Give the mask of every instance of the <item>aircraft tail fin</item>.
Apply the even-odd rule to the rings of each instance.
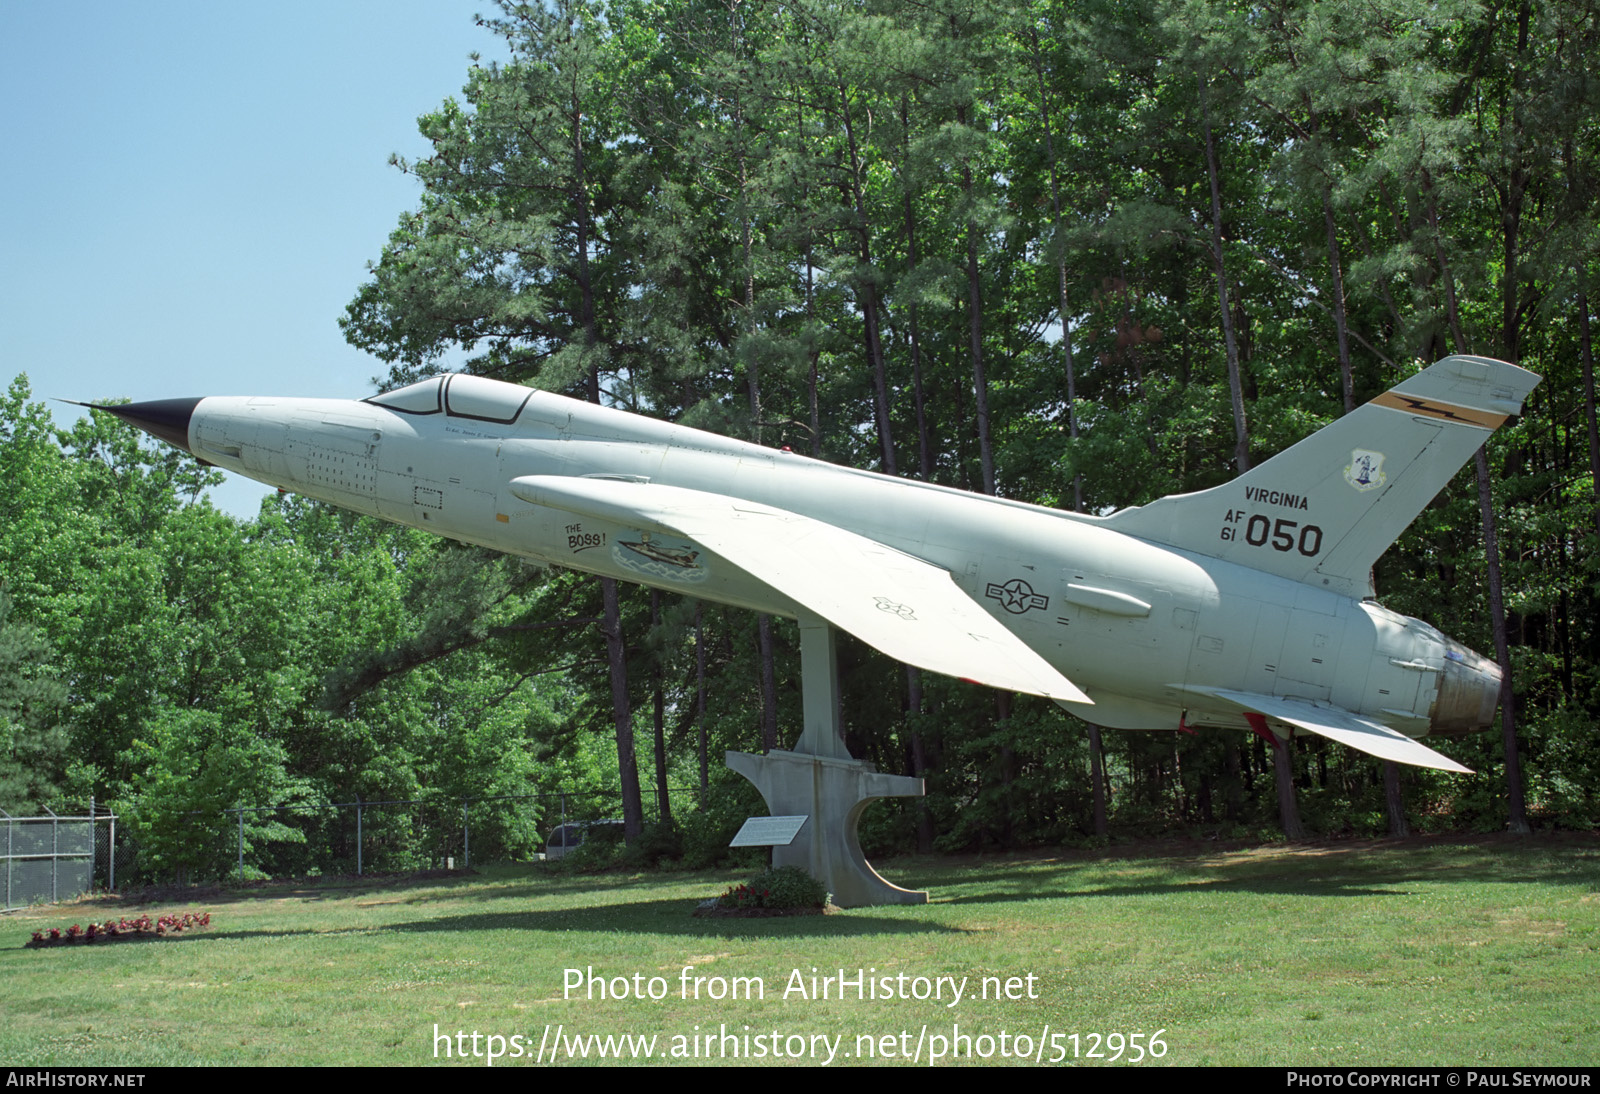
[[[1241,564],[1350,596],[1371,595],[1370,570],[1378,558],[1506,418],[1517,413],[1541,377],[1511,364],[1483,357],[1459,355],[1445,358],[1227,484],[1196,493],[1170,496],[1105,518],[1118,532]]]

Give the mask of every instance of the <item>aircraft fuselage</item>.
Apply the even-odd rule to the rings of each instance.
[[[1104,520],[852,469],[542,392],[457,377],[435,407],[307,399],[207,397],[192,408],[188,448],[220,467],[346,508],[530,559],[794,618],[804,609],[764,580],[689,539],[604,510],[574,511],[528,501],[517,480],[554,477],[663,484],[773,507],[842,527],[950,572],[958,588],[1090,695],[1094,704],[1062,703],[1095,724],[1128,729],[1178,729],[1180,724],[1246,727],[1248,716],[1213,695],[1223,689],[1338,706],[1411,736],[1478,729],[1492,719],[1501,683],[1497,667],[1424,624],[1360,599],[1243,565],[1114,531]],[[1303,514],[1299,497],[1287,492],[1255,499],[1266,523],[1249,531],[1264,552],[1321,549],[1322,531]]]

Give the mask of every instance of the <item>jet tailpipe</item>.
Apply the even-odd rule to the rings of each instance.
[[[1446,653],[1431,721],[1432,732],[1448,734],[1471,732],[1485,728],[1492,723],[1499,702],[1502,674],[1497,664],[1452,640],[1446,639]]]

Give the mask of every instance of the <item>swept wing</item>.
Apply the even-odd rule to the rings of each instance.
[[[914,666],[1000,688],[1081,703],[1093,701],[966,594],[945,570],[848,530],[800,514],[720,494],[664,485],[595,478],[524,476],[510,482],[511,493],[528,503],[690,539],[763,581],[793,601],[894,658]]]

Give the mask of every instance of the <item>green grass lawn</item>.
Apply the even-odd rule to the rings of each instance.
[[[1090,1051],[1133,1057],[1157,1034],[1165,1055],[1144,1064],[1413,1065],[1600,1064],[1600,838],[1570,837],[1346,843],[1213,852],[1186,845],[1099,854],[899,860],[883,871],[893,882],[931,890],[929,906],[864,909],[826,917],[748,920],[690,918],[695,902],[740,879],[734,872],[580,877],[515,866],[447,880],[266,886],[141,906],[109,898],[0,916],[0,1062],[13,1065],[430,1063],[460,1048],[499,1049],[549,1057],[558,1027],[563,1047],[588,1034],[654,1036],[653,1055],[695,1061],[748,1051],[759,1062],[859,1062],[867,1047],[957,1063],[1015,1063],[1017,1056],[1093,1064]],[[191,907],[213,911],[210,930],[173,939],[25,949],[32,930]],[[569,968],[627,980],[628,998],[590,998],[587,989],[565,991]],[[872,987],[910,994],[939,984],[943,999],[856,998],[860,972]],[[812,973],[831,978],[828,999],[812,998]],[[721,998],[738,977],[753,997]],[[839,969],[851,983],[839,1000]],[[965,992],[951,1007],[952,982]]]

